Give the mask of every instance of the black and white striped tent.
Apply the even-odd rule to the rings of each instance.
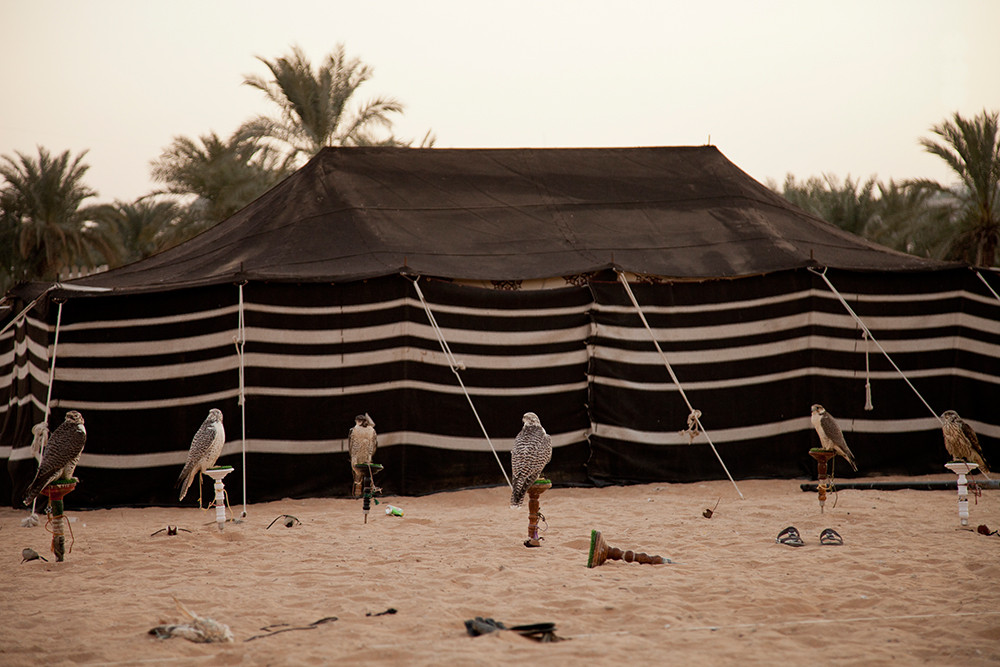
[[[253,502],[296,496],[347,494],[351,486],[345,438],[356,414],[369,412],[379,433],[380,484],[386,493],[415,494],[469,486],[503,484],[510,446],[526,410],[538,413],[556,448],[547,473],[557,485],[809,475],[814,469],[809,405],[819,402],[837,416],[862,470],[858,474],[941,472],[946,461],[937,414],[954,408],[979,431],[988,459],[1000,460],[1000,306],[990,273],[903,255],[854,237],[790,205],[707,146],[674,148],[466,150],[370,148],[328,149],[238,214],[185,244],[135,264],[60,285],[24,285],[10,294],[0,342],[2,406],[0,493],[15,504],[34,473],[31,427],[49,414],[50,429],[72,408],[85,414],[88,434],[74,506],[176,504],[174,484],[194,432],[212,406],[223,410],[228,439],[221,462],[238,468],[225,482],[232,498]]]

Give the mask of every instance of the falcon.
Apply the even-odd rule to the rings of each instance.
[[[976,432],[953,410],[949,410],[940,415],[943,421],[942,428],[946,450],[956,460],[977,464],[980,470],[984,472],[990,472],[986,462]]]
[[[827,412],[822,405],[814,404],[811,409],[811,422],[819,437],[822,449],[835,452],[844,458],[852,467],[854,471],[858,470],[854,457],[847,444],[839,426],[831,414]]]
[[[537,415],[532,412],[527,412],[522,417],[523,427],[515,438],[511,454],[513,480],[510,504],[511,508],[519,508],[529,487],[538,479],[545,466],[551,459],[552,452],[551,439],[542,426]]]
[[[183,500],[191,484],[198,478],[199,484],[199,508],[202,502],[202,485],[199,475],[203,473],[208,469],[214,467],[225,443],[225,432],[223,424],[223,415],[220,409],[213,408],[199,428],[193,438],[185,465],[174,487],[180,487],[179,500]]]
[[[29,505],[44,488],[58,479],[71,479],[86,443],[86,431],[82,414],[77,411],[69,411],[66,415],[63,423],[50,435],[42,453],[42,457],[35,477],[25,493],[23,500],[24,505]],[[36,437],[41,436],[36,431]]]
[[[362,492],[364,477],[364,471],[354,467],[358,464],[371,463],[377,447],[377,436],[374,422],[366,412],[355,417],[355,425],[348,432],[348,445],[350,457],[350,463],[354,481],[352,491],[354,497],[358,497]]]

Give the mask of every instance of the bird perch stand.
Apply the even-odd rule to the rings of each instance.
[[[978,468],[978,464],[961,461],[952,461],[944,466],[958,475],[957,482],[959,519],[962,526],[967,526],[969,522],[968,495],[968,488],[967,475]]]
[[[362,492],[364,523],[367,523],[367,519],[371,508],[371,503],[376,493],[381,493],[381,488],[374,486],[373,478],[375,473],[382,471],[383,467],[381,464],[369,463],[357,463],[354,467],[364,473],[364,479]]]
[[[55,555],[58,562],[64,561],[65,549],[65,523],[63,498],[75,489],[78,482],[77,478],[55,480],[40,492],[48,497],[51,508],[52,536],[52,551]]]
[[[217,466],[206,470],[205,474],[211,477],[214,481],[215,496],[214,503],[216,510],[216,519],[219,531],[223,531],[226,520],[225,507],[225,488],[222,479],[234,470],[232,466]]]
[[[552,487],[551,480],[537,480],[528,488],[529,504],[529,516],[528,539],[523,543],[527,547],[541,547],[541,539],[538,530],[538,523],[539,519],[544,520],[544,516],[540,510],[539,496]]]
[[[827,496],[827,492],[832,486],[831,477],[828,472],[828,463],[836,454],[836,452],[819,448],[812,448],[809,453],[817,462],[817,476],[818,482],[817,487],[818,497],[821,513],[823,512]]]
[[[630,550],[625,551],[608,545],[599,531],[592,529],[590,548],[587,567],[591,568],[601,565],[607,560],[623,560],[628,563],[635,562],[642,564],[663,564],[671,561],[660,556],[650,556],[644,553]]]

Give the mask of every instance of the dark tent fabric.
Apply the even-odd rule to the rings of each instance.
[[[859,270],[928,270],[944,265],[886,249],[843,231],[796,208],[734,166],[714,146],[697,147],[612,149],[418,149],[372,148],[325,149],[299,171],[236,215],[187,243],[142,262],[74,282],[121,291],[165,289],[240,281],[345,282],[400,273],[451,278],[511,281],[580,274],[616,267],[638,274],[685,278],[732,277],[814,266]]]
[[[5,393],[0,448],[9,475],[0,475],[0,494],[15,504],[36,467],[30,453],[31,426],[43,418],[48,389],[52,389],[52,429],[70,408],[84,412],[89,435],[72,501],[77,506],[177,504],[173,487],[194,431],[212,406],[224,412],[228,440],[221,461],[239,469],[225,481],[232,500],[347,494],[351,486],[345,437],[356,413],[371,413],[379,433],[380,484],[387,493],[412,494],[505,482],[490,445],[504,464],[524,411],[536,411],[553,439],[555,452],[546,473],[557,485],[712,479],[725,475],[704,439],[683,434],[689,414],[614,270],[625,272],[654,332],[729,469],[738,478],[811,474],[809,405],[821,401],[840,421],[864,474],[939,472],[946,458],[935,413],[954,408],[979,430],[988,458],[995,458],[1000,422],[992,408],[1000,397],[1000,304],[970,268],[902,255],[859,239],[795,208],[743,173],[712,147],[678,148],[497,150],[329,149],[241,212],[185,244],[142,262],[55,286],[25,285],[11,294],[12,315],[41,294],[38,304],[0,336],[0,387]],[[862,333],[817,272],[823,269],[922,395],[917,395]],[[423,294],[457,362],[470,399],[463,393],[419,296]],[[245,333],[242,407],[238,338]],[[873,385],[874,411],[864,410],[867,378]],[[470,400],[492,441],[483,435]]]

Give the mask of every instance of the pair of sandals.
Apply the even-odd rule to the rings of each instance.
[[[794,526],[789,526],[781,531],[776,538],[776,542],[790,546],[797,547],[804,546],[805,543],[798,531]],[[825,528],[820,535],[820,545],[842,546],[844,542],[842,537],[832,528]]]

